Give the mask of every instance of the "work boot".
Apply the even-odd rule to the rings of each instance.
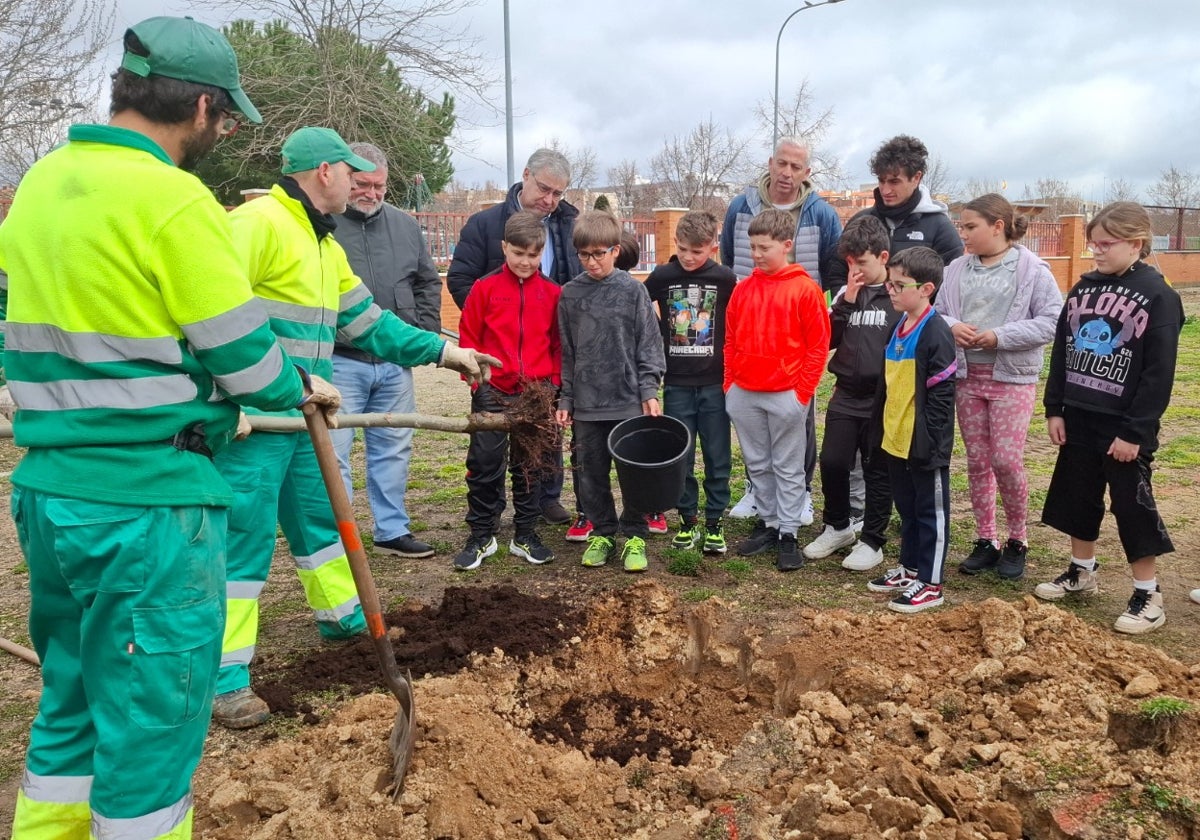
[[[212,719],[229,729],[248,729],[262,724],[269,720],[271,714],[266,702],[256,695],[249,686],[232,691],[216,695],[212,705]]]

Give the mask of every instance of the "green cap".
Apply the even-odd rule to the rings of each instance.
[[[353,153],[346,142],[332,129],[321,127],[304,127],[293,132],[284,143],[282,149],[283,163],[282,174],[291,174],[316,169],[323,163],[347,162],[355,171],[372,172],[377,168],[375,164]]]
[[[261,115],[241,89],[236,55],[226,38],[218,30],[187,17],[153,17],[128,28],[126,35],[132,32],[150,54],[143,56],[125,51],[121,67],[139,76],[157,75],[191,83],[209,85],[224,89],[235,103],[237,110],[253,123],[262,123]]]

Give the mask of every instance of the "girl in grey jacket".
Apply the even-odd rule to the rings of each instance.
[[[1045,346],[1053,340],[1063,298],[1048,264],[1017,242],[1027,229],[1026,217],[1015,217],[1011,203],[993,192],[966,203],[959,218],[966,254],[949,263],[935,307],[952,328],[958,359],[956,407],[967,456],[969,488],[978,533],[974,548],[958,569],[965,574],[976,574],[994,566],[1001,577],[1018,580],[1024,573],[1027,539],[1028,487],[1023,458]],[[1003,505],[1009,536],[1002,549],[999,544],[996,508],[997,489]]]

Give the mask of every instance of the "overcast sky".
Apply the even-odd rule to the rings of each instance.
[[[852,184],[872,180],[866,161],[882,140],[899,133],[915,134],[948,166],[954,179],[1006,180],[1008,197],[1018,198],[1042,176],[1069,180],[1088,199],[1102,200],[1106,182],[1122,177],[1144,191],[1168,165],[1200,172],[1200,15],[1193,0],[845,0],[796,14],[783,32],[780,65],[781,101],[806,77],[819,109],[834,108],[834,124],[823,145],[839,157]],[[769,99],[774,82],[775,40],[781,24],[804,0],[510,0],[516,172],[533,149],[555,138],[571,147],[590,146],[597,153],[599,176],[622,159],[636,159],[644,169],[665,138],[686,132],[710,116],[719,124],[761,139],[755,149],[765,164],[771,133],[757,131],[754,102]],[[502,0],[483,0],[464,20],[497,78],[493,98],[502,111],[490,113],[459,98],[462,116],[480,127],[461,130],[460,144],[470,151],[455,154],[456,177],[466,185],[506,179]],[[176,0],[119,0],[111,65],[120,59],[115,44],[124,26],[155,13],[188,14],[216,26],[223,23],[206,4]]]

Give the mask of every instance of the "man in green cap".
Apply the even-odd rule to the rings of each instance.
[[[5,361],[16,411],[15,441],[29,450],[13,474],[12,509],[30,577],[30,636],[42,662],[43,691],[32,731],[12,829],[14,838],[189,838],[192,824],[191,781],[208,729],[225,613],[226,520],[234,497],[211,459],[235,437],[239,405],[279,411],[313,400],[335,410],[338,392],[293,364],[274,337],[234,247],[228,216],[201,182],[186,171],[243,117],[260,119],[240,88],[235,53],[218,31],[186,18],[153,18],[126,31],[122,67],[114,74],[109,124],[71,126],[67,143],[34,165],[23,179],[0,235],[0,268],[7,272]]]
[[[352,173],[373,171],[376,165],[354,154],[340,136],[329,128],[305,127],[289,136],[282,147],[282,178],[266,196],[239,206],[230,214],[236,246],[247,266],[254,292],[266,307],[272,328],[293,359],[312,374],[331,378],[334,338],[403,368],[432,363],[463,373],[471,383],[486,381],[498,359],[447,343],[435,333],[417,329],[376,305],[333,235],[336,215],[345,211],[353,186]],[[228,616],[212,717],[229,728],[250,728],[269,719],[268,705],[250,689],[249,666],[255,651],[258,627],[258,598],[271,568],[277,522],[287,539],[321,637],[332,640],[346,639],[366,629],[349,566],[307,433],[257,433],[221,452],[216,464],[236,493],[231,517],[227,568]]]

